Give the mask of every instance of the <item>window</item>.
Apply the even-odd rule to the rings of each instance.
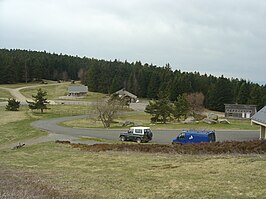
[[[140,134],[142,134],[142,129],[135,129],[135,133]]]
[[[184,139],[185,138],[185,134],[183,133],[182,132],[179,136],[179,139]]]
[[[133,133],[133,130],[131,129],[127,132],[129,133]]]

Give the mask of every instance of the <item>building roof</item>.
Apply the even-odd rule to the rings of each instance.
[[[69,86],[68,88],[68,92],[71,93],[82,93],[86,92],[87,94],[88,90],[88,87],[86,86],[80,85],[82,86]]]
[[[243,109],[252,108],[256,108],[257,106],[256,105],[242,104],[224,104],[225,106],[225,108],[236,108]]]
[[[265,108],[263,108],[258,112],[251,117],[252,121],[253,121],[265,124],[266,126],[266,106],[263,107]]]
[[[124,89],[124,88],[114,93],[116,94],[124,96],[128,96],[132,98],[137,99],[137,96],[127,91]]]

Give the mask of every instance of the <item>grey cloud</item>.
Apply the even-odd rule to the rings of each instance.
[[[0,47],[11,48],[23,48],[68,53],[76,55],[108,59],[116,59],[134,61],[138,60],[159,65],[163,65],[169,62],[173,69],[178,69],[190,71],[199,71],[203,73],[224,74],[228,76],[241,77],[253,80],[265,81],[266,69],[265,65],[266,41],[266,27],[264,23],[266,16],[266,2],[262,0],[223,0],[147,0],[143,1],[139,0],[124,1],[120,0],[56,0],[49,0],[45,1],[37,0],[1,0],[0,5],[0,24],[1,30]],[[259,74],[253,73],[254,69],[259,70]]]

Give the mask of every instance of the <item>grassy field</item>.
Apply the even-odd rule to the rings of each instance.
[[[44,86],[42,85],[32,88],[26,88],[21,90],[20,92],[25,96],[28,98],[32,98],[32,95],[37,93],[37,91],[40,87],[43,91],[44,89],[47,93],[47,98],[52,100],[53,99],[57,99],[61,96],[67,95],[67,90],[69,85],[70,87],[70,83],[59,83],[55,85],[50,85],[48,84]]]
[[[0,136],[0,145],[3,144],[13,143],[21,140],[43,135],[47,133],[34,129],[30,125],[30,123],[36,120],[40,119],[44,119],[58,117],[77,115],[87,114],[94,110],[90,107],[86,106],[81,106],[59,105],[51,105],[47,111],[46,109],[43,115],[38,111],[33,111],[29,110],[27,106],[22,106],[19,111],[11,112],[13,111],[5,111],[5,107],[0,107],[0,129],[1,127]]]
[[[121,152],[108,151],[104,152],[91,152],[74,149],[68,145],[52,143],[46,143],[28,146],[15,150],[8,148],[3,148],[6,144],[37,136],[43,135],[44,133],[31,127],[30,123],[36,119],[40,119],[79,114],[84,110],[91,111],[88,107],[60,105],[51,107],[43,114],[36,112],[29,111],[23,106],[19,112],[6,112],[2,106],[0,110],[0,163],[0,197],[19,198],[27,198],[31,196],[41,195],[45,198],[126,198],[221,198],[264,198],[266,194],[264,187],[266,175],[264,171],[266,166],[266,155],[198,155],[183,155],[156,153],[153,154],[127,151]]]
[[[66,96],[67,96],[68,87],[72,85],[71,83],[59,83],[55,85],[49,85],[49,84],[44,86],[42,85],[37,87],[31,88],[26,88],[21,90],[21,93],[28,98],[32,98],[32,95],[37,93],[37,91],[40,87],[41,88],[47,92],[47,98],[51,100],[57,100],[61,98],[59,97]],[[85,101],[97,101],[97,100],[105,98],[107,95],[105,94],[93,92],[88,92],[87,95],[81,98],[64,98],[64,100],[68,100]],[[74,84],[76,86],[80,84]]]
[[[180,155],[153,154],[130,152],[87,152],[73,149],[68,146],[52,143],[47,143],[23,148],[20,150],[1,150],[0,155],[1,167],[16,170],[23,170],[30,173],[37,174],[41,179],[45,179],[59,191],[66,193],[77,193],[73,198],[264,198],[266,194],[266,190],[264,188],[266,175],[264,171],[266,164],[266,159],[265,155],[261,156],[255,155],[240,156],[236,155],[209,156],[205,155],[200,156]]]
[[[119,115],[118,116],[115,120],[117,122],[112,124],[111,128],[117,129],[124,128],[129,128],[127,127],[122,127],[122,124],[126,121],[130,121],[140,125],[149,126],[153,129],[181,129],[179,130],[186,129],[199,129],[220,130],[224,129],[226,130],[230,129],[231,130],[257,130],[260,128],[257,126],[251,126],[250,121],[248,120],[229,120],[231,124],[212,124],[212,125],[201,122],[193,124],[172,123],[162,124],[151,124],[150,121],[150,115],[145,113],[131,113],[127,114],[123,114]],[[71,121],[66,121],[61,125],[73,127],[92,128],[102,128],[102,123],[94,118],[84,118],[86,119],[82,119]]]
[[[0,88],[0,98],[12,98],[11,94],[7,91],[3,89]]]

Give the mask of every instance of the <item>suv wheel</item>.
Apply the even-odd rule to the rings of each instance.
[[[137,143],[141,143],[141,139],[139,138],[137,138],[136,141]]]
[[[125,136],[121,136],[120,139],[123,143],[125,140]]]

